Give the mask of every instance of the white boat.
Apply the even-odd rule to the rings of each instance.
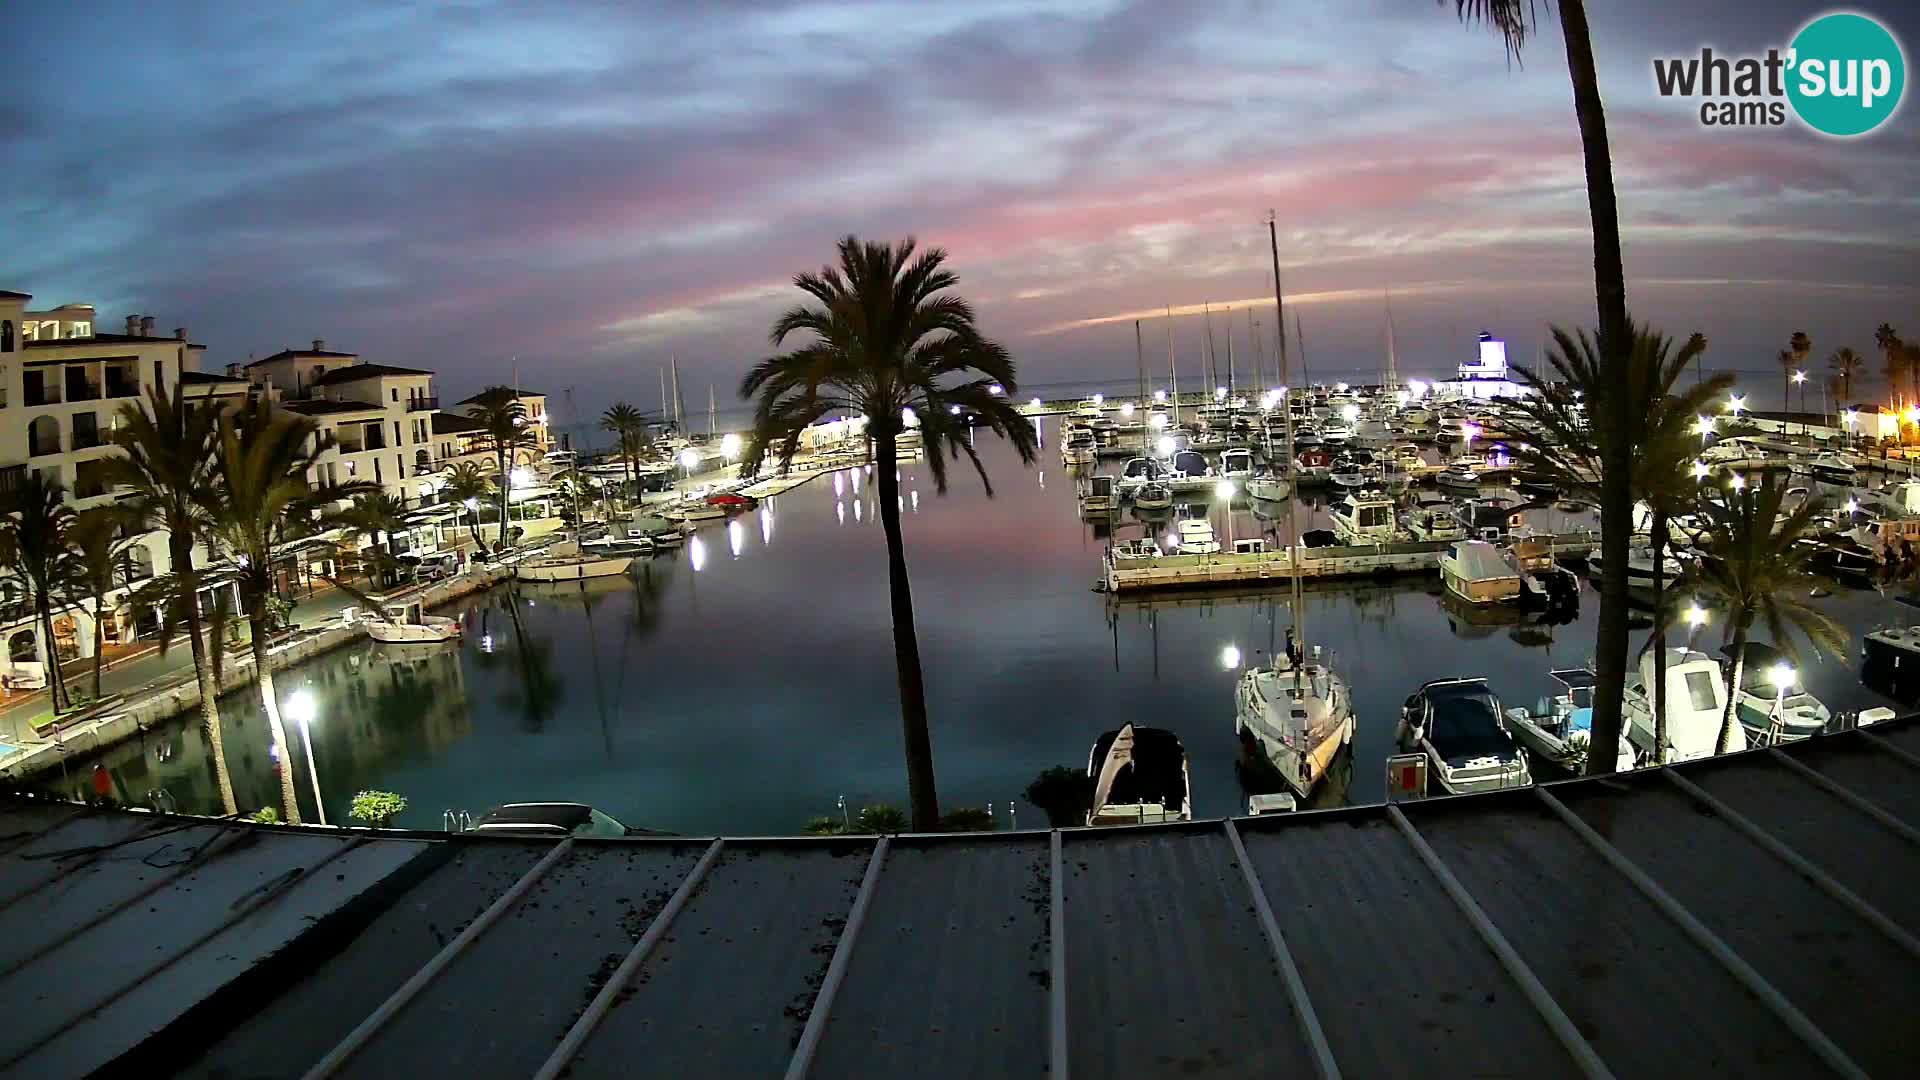
[[[686,532],[681,525],[657,515],[637,511],[632,518],[629,535],[638,534],[648,540],[656,549],[677,546],[684,542]]]
[[[1334,503],[1329,512],[1336,534],[1348,544],[1380,544],[1393,542],[1400,537],[1393,500],[1380,490],[1361,490],[1347,493]]]
[[[1439,558],[1439,571],[1448,592],[1476,606],[1515,601],[1520,597],[1522,586],[1520,573],[1504,558],[1500,549],[1493,544],[1482,540],[1462,540],[1451,543]]]
[[[635,559],[649,557],[654,553],[655,545],[637,530],[630,529],[625,537],[609,536],[583,541],[579,545],[581,553],[598,557],[611,557],[624,556]]]
[[[1179,522],[1177,527],[1178,553],[1188,555],[1215,554],[1221,552],[1221,546],[1209,522],[1203,519],[1187,519]]]
[[[518,564],[513,568],[516,580],[531,582],[562,582],[615,576],[626,572],[633,560],[630,556],[598,556],[587,554],[556,555],[533,559]]]
[[[1905,703],[1914,699],[1916,689],[1920,689],[1920,626],[1879,628],[1864,635],[1862,642],[1862,680],[1871,688]]]
[[[1192,820],[1191,791],[1187,756],[1178,737],[1168,730],[1127,725],[1100,735],[1090,750],[1087,774],[1094,784],[1094,795],[1087,819],[1087,825],[1129,825]]]
[[[1133,494],[1145,485],[1161,479],[1166,471],[1157,460],[1147,457],[1135,457],[1128,460],[1117,479],[1118,490],[1123,496]]]
[[[1171,489],[1163,482],[1155,481],[1143,485],[1136,489],[1133,496],[1134,507],[1139,510],[1157,510],[1169,508],[1172,504],[1173,496]]]
[[[1114,477],[1102,475],[1087,478],[1086,490],[1078,499],[1081,514],[1090,516],[1109,514],[1117,510],[1119,506],[1119,497]]]
[[[1704,653],[1684,648],[1669,648],[1665,660],[1666,682],[1666,764],[1712,756],[1716,750],[1727,698],[1726,681],[1720,664]],[[1650,652],[1641,655],[1637,671],[1625,680],[1622,726],[1642,761],[1654,760],[1654,674],[1657,658]],[[1748,743],[1740,724],[1735,724],[1729,744],[1730,751],[1746,750]]]
[[[1736,717],[1746,733],[1749,745],[1769,746],[1801,740],[1824,732],[1833,717],[1830,708],[1806,690],[1795,667],[1771,644],[1748,641],[1738,687],[1734,690],[1736,702]],[[1729,645],[1723,651],[1728,657],[1723,663],[1731,673],[1733,648]]]
[[[1523,526],[1522,516],[1507,500],[1499,498],[1469,499],[1455,504],[1454,516],[1467,533],[1468,538],[1495,543],[1505,543]]]
[[[1477,490],[1488,470],[1485,459],[1476,455],[1458,458],[1433,479],[1438,486],[1462,490]]]
[[[1063,439],[1061,453],[1063,465],[1081,465],[1093,463],[1097,456],[1097,442],[1091,431],[1083,428],[1069,428],[1069,434]]]
[[[427,644],[448,641],[462,636],[462,625],[459,620],[450,617],[426,615],[420,601],[382,604],[379,612],[362,614],[359,621],[374,641],[385,644]]]
[[[1233,479],[1243,479],[1251,475],[1253,467],[1251,450],[1235,447],[1222,451],[1220,470],[1222,476]]]
[[[1249,478],[1246,485],[1249,496],[1256,500],[1278,501],[1286,498],[1289,493],[1288,484],[1284,477],[1271,475],[1257,475]]]
[[[1461,794],[1525,786],[1533,782],[1526,759],[1506,726],[1506,712],[1483,678],[1458,678],[1428,681],[1404,703],[1395,739],[1404,751],[1423,753],[1428,759],[1428,774],[1447,794]]]
[[[1090,398],[1083,401],[1075,410],[1072,415],[1074,419],[1088,421],[1100,419],[1103,415],[1103,402]]]
[[[1565,609],[1577,612],[1580,586],[1576,576],[1557,562],[1554,549],[1550,544],[1536,540],[1516,539],[1502,549],[1503,557],[1521,577],[1521,601],[1524,605],[1541,610]]]
[[[1445,541],[1467,538],[1467,529],[1455,515],[1455,509],[1451,503],[1423,503],[1406,511],[1402,516],[1401,525],[1414,539],[1421,541]]]
[[[724,518],[730,515],[728,510],[723,507],[703,501],[688,501],[661,510],[660,516],[670,521],[678,522],[683,524]]]
[[[1549,671],[1549,676],[1562,687],[1557,694],[1541,698],[1533,709],[1518,707],[1508,708],[1506,714],[1508,732],[1530,755],[1576,774],[1584,768],[1591,740],[1592,706],[1597,676],[1588,668]],[[1616,751],[1616,771],[1625,771],[1634,767],[1634,753],[1623,724]]]
[[[1326,774],[1337,751],[1351,742],[1357,724],[1349,690],[1339,675],[1316,658],[1304,661],[1297,670],[1285,654],[1274,657],[1274,666],[1249,668],[1240,678],[1235,691],[1235,733],[1242,763],[1264,774],[1269,768],[1300,800],[1308,797]]]
[[[1185,450],[1174,453],[1171,463],[1171,469],[1167,479],[1168,486],[1176,492],[1210,490],[1217,484],[1219,478],[1203,454],[1192,450]]]
[[[1654,580],[1654,561],[1651,546],[1637,545],[1629,549],[1627,575],[1630,583],[1638,586],[1651,587]],[[1662,555],[1664,585],[1671,586],[1686,572],[1686,565],[1669,550]],[[1587,564],[1589,573],[1598,579],[1602,574],[1602,552],[1597,548],[1588,555]]]
[[[1856,475],[1856,469],[1853,463],[1841,454],[1829,452],[1818,455],[1804,463],[1804,470],[1818,479],[1834,483],[1850,484],[1854,482]]]

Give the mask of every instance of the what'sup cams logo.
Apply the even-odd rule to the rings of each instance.
[[[1653,67],[1656,88],[1661,97],[1702,99],[1697,111],[1703,127],[1776,127],[1786,125],[1790,113],[1816,132],[1844,139],[1867,134],[1882,126],[1898,109],[1905,91],[1906,59],[1900,42],[1876,19],[1850,11],[1821,15],[1800,28],[1785,51],[1770,47],[1764,56],[1722,56],[1705,47],[1698,56],[1654,58]]]

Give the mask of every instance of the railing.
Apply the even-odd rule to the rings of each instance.
[[[25,404],[30,407],[58,404],[62,403],[62,397],[58,386],[48,386],[44,384],[38,388],[28,385],[24,391]]]
[[[414,398],[407,400],[407,412],[415,412],[437,410],[439,406],[437,395],[432,397]]]
[[[98,400],[102,397],[100,384],[89,381],[76,381],[70,380],[66,387],[69,401],[76,402]]]
[[[105,385],[105,396],[111,399],[137,397],[141,391],[137,379],[128,381],[108,379]]]

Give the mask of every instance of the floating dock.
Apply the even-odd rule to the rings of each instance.
[[[1452,541],[1424,541],[1378,545],[1301,548],[1297,566],[1292,549],[1205,555],[1159,555],[1119,558],[1111,548],[1103,560],[1105,590],[1117,594],[1162,590],[1246,586],[1290,581],[1297,573],[1303,580],[1382,577],[1437,572],[1440,556]],[[1584,558],[1598,545],[1599,535],[1594,529],[1521,538],[1549,545],[1556,557]]]

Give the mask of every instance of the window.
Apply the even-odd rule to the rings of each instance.
[[[31,406],[58,404],[61,400],[57,381],[47,379],[47,372],[42,369],[31,369],[23,372],[23,390],[26,405]]]
[[[75,498],[90,498],[105,494],[107,490],[105,474],[107,462],[105,458],[79,462],[76,467],[76,477],[74,487]]]
[[[156,388],[164,389],[164,361],[158,360],[153,361],[153,380]]]
[[[401,427],[398,421],[394,421],[392,424],[395,446],[405,445],[402,436]]]
[[[399,393],[397,388],[395,388],[390,391],[392,401],[396,403],[399,401]]]
[[[31,421],[28,431],[29,454],[35,456],[60,453],[60,433],[57,421],[52,416],[40,416]]]
[[[1691,708],[1695,711],[1716,711],[1721,707],[1715,696],[1712,681],[1708,673],[1703,671],[1692,671],[1686,673],[1685,679],[1689,696]]]
[[[12,320],[0,321],[0,352],[14,352],[14,343],[15,327]]]
[[[383,481],[380,459],[376,458],[373,459],[375,474],[374,478],[376,483]]]
[[[102,442],[97,425],[96,413],[82,412],[72,415],[72,448],[76,450],[98,446]]]

